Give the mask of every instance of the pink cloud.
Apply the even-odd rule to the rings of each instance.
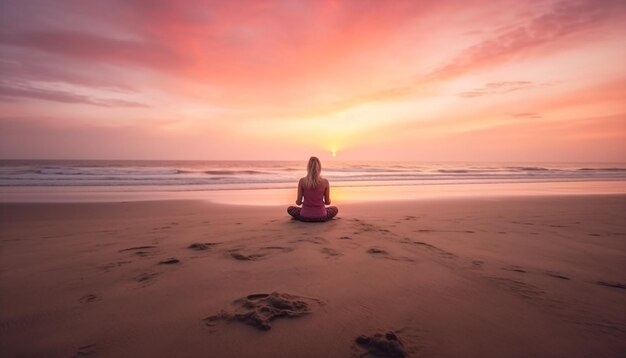
[[[16,99],[33,99],[51,101],[72,104],[85,104],[106,107],[115,107],[136,108],[140,107],[147,108],[148,106],[144,104],[132,101],[117,99],[107,99],[97,98],[65,91],[36,88],[25,86],[8,86],[0,84],[0,101]]]
[[[138,64],[151,67],[160,68],[176,67],[182,65],[184,61],[182,57],[164,47],[154,44],[141,41],[121,40],[108,38],[98,35],[74,31],[48,31],[44,32],[31,32],[20,34],[3,36],[0,42],[2,44],[28,48],[58,54],[72,58],[90,61],[98,61],[115,64]]]
[[[20,53],[20,60],[0,60],[0,73],[2,73],[4,82],[20,83],[29,82],[64,83],[86,87],[108,89],[116,91],[131,92],[136,92],[135,86],[115,76],[113,71],[101,68],[96,71],[90,68],[84,68],[92,66],[70,65],[65,61],[61,61],[44,54]]]
[[[538,85],[530,81],[501,81],[499,82],[494,82],[488,83],[481,87],[473,89],[469,91],[463,92],[459,94],[461,97],[472,98],[479,97],[496,94],[507,93],[516,91],[524,89],[532,88]]]
[[[311,97],[303,84],[333,83],[338,76],[355,80],[355,73],[370,66],[366,64],[351,66],[342,62],[353,56],[375,54],[377,46],[396,35],[403,26],[448,2],[426,3],[407,1],[392,2],[381,6],[378,2],[358,1],[351,2],[323,1],[283,2],[249,1],[245,2],[201,1],[174,2],[170,1],[114,1],[105,3],[71,2],[65,8],[66,12],[53,11],[54,4],[40,3],[40,10],[58,14],[54,26],[34,21],[31,27],[20,25],[20,31],[8,30],[0,40],[1,44],[55,55],[91,66],[96,64],[124,66],[157,70],[192,83],[216,83],[224,94],[219,100],[236,101],[266,100],[267,87],[271,86],[283,96],[295,98]],[[94,26],[79,29],[71,27],[71,20],[79,15],[93,19]],[[388,90],[377,88],[361,91],[365,93]],[[63,17],[70,26],[57,25]],[[106,32],[107,25],[115,35]]]
[[[159,71],[190,84],[210,84],[219,89],[211,98],[231,104],[261,104],[273,99],[272,94],[297,106],[320,106],[332,109],[350,106],[361,101],[379,101],[409,94],[431,80],[440,80],[513,59],[528,52],[599,26],[617,15],[622,7],[619,1],[607,1],[602,3],[574,1],[556,3],[549,11],[536,15],[522,15],[518,26],[505,30],[494,30],[493,35],[483,38],[425,77],[416,67],[406,76],[415,78],[413,84],[399,86],[388,81],[376,65],[394,55],[384,52],[387,45],[402,36],[412,37],[404,30],[421,23],[433,23],[432,19],[446,18],[446,13],[477,12],[506,7],[480,1],[463,4],[448,0],[435,2],[403,1],[390,2],[382,6],[377,1],[313,1],[291,2],[251,1],[242,2],[194,1],[155,1],[67,2],[64,7],[44,2],[38,6],[58,17],[51,24],[35,20],[30,27],[22,24],[17,30],[5,29],[0,44],[56,55],[94,68],[98,64]],[[72,28],[71,21],[78,16],[92,20],[93,26],[82,29]],[[189,90],[192,86],[176,86],[186,96],[207,96],[206,92]],[[369,71],[382,78],[374,85],[360,74]],[[337,94],[321,96],[318,88],[332,88]],[[413,46],[420,46],[419,41],[413,41]],[[442,27],[455,25],[441,23]]]
[[[543,118],[543,116],[538,113],[530,112],[521,112],[519,113],[515,113],[511,114],[511,117],[516,118],[539,119]]]
[[[556,3],[550,11],[530,18],[525,22],[518,26],[508,29],[501,33],[497,32],[464,50],[447,64],[434,71],[429,77],[435,79],[442,79],[452,77],[478,69],[513,60],[530,54],[543,55],[550,50],[544,47],[553,47],[572,46],[571,42],[578,36],[583,36],[592,31],[611,21],[619,23],[625,19],[626,2],[617,0],[597,1],[563,1]]]

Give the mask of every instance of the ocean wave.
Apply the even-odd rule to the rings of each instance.
[[[113,175],[119,176],[140,175],[165,175],[178,174],[178,170],[174,169],[146,168],[120,169],[122,168],[106,168],[102,167],[94,168],[82,168],[41,168],[24,171],[24,174],[53,175],[75,176],[77,175],[90,176]]]
[[[440,169],[436,172],[443,173],[458,174],[463,173],[467,173],[471,172],[469,170],[455,169]]]
[[[435,171],[439,173],[452,174],[462,174],[473,173],[477,174],[486,173],[491,173],[495,172],[494,170],[478,169],[439,169]]]
[[[622,172],[626,172],[626,168],[610,167],[606,168],[581,168],[577,170],[582,171],[609,171]]]
[[[247,174],[251,175],[260,174],[270,174],[270,173],[262,171],[250,170],[209,170],[207,171],[203,171],[204,173],[214,175],[236,175]]]
[[[50,175],[77,175],[84,174],[84,172],[80,170],[69,168],[43,168],[38,170],[34,170],[35,174]]]
[[[361,167],[341,168],[327,168],[323,169],[323,172],[330,173],[352,173],[356,172],[377,173],[384,173],[388,172],[392,173],[413,172],[421,172],[421,170],[413,169],[412,170],[408,169],[396,169],[373,167],[369,167],[359,166]]]
[[[159,161],[152,163],[141,162],[55,161],[22,161],[18,162],[0,161],[0,186],[119,186],[123,185],[136,186],[192,186],[203,185],[219,187],[249,184],[257,186],[279,183],[289,186],[298,181],[299,177],[306,172],[306,167],[300,167],[293,162],[210,162]],[[475,182],[506,182],[512,180],[548,181],[591,180],[619,180],[626,181],[626,165],[621,164],[583,163],[576,165],[566,163],[556,164],[511,163],[514,165],[500,165],[496,163],[400,163],[389,163],[373,162],[369,164],[327,162],[322,174],[332,182],[345,183],[352,181],[364,183],[389,182],[410,182],[435,183],[451,181],[468,183]]]
[[[505,167],[508,169],[518,171],[549,171],[558,170],[556,169],[550,169],[542,167],[523,167],[525,166],[518,167],[515,166],[511,167]]]

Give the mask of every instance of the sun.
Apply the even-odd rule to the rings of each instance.
[[[336,150],[332,150],[332,157],[336,157],[337,151]]]

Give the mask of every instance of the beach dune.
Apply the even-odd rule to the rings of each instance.
[[[359,203],[341,206],[339,216],[326,224],[291,221],[282,206],[254,207],[214,204],[202,201],[174,201],[54,204],[0,204],[0,308],[0,354],[5,357],[61,357],[84,356],[121,357],[349,357],[353,356],[468,357],[624,357],[626,348],[626,195],[575,195],[570,196],[504,197]]]

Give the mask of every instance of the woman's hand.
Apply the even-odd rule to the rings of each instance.
[[[301,200],[296,200],[296,205],[299,206],[303,203],[302,202]]]

